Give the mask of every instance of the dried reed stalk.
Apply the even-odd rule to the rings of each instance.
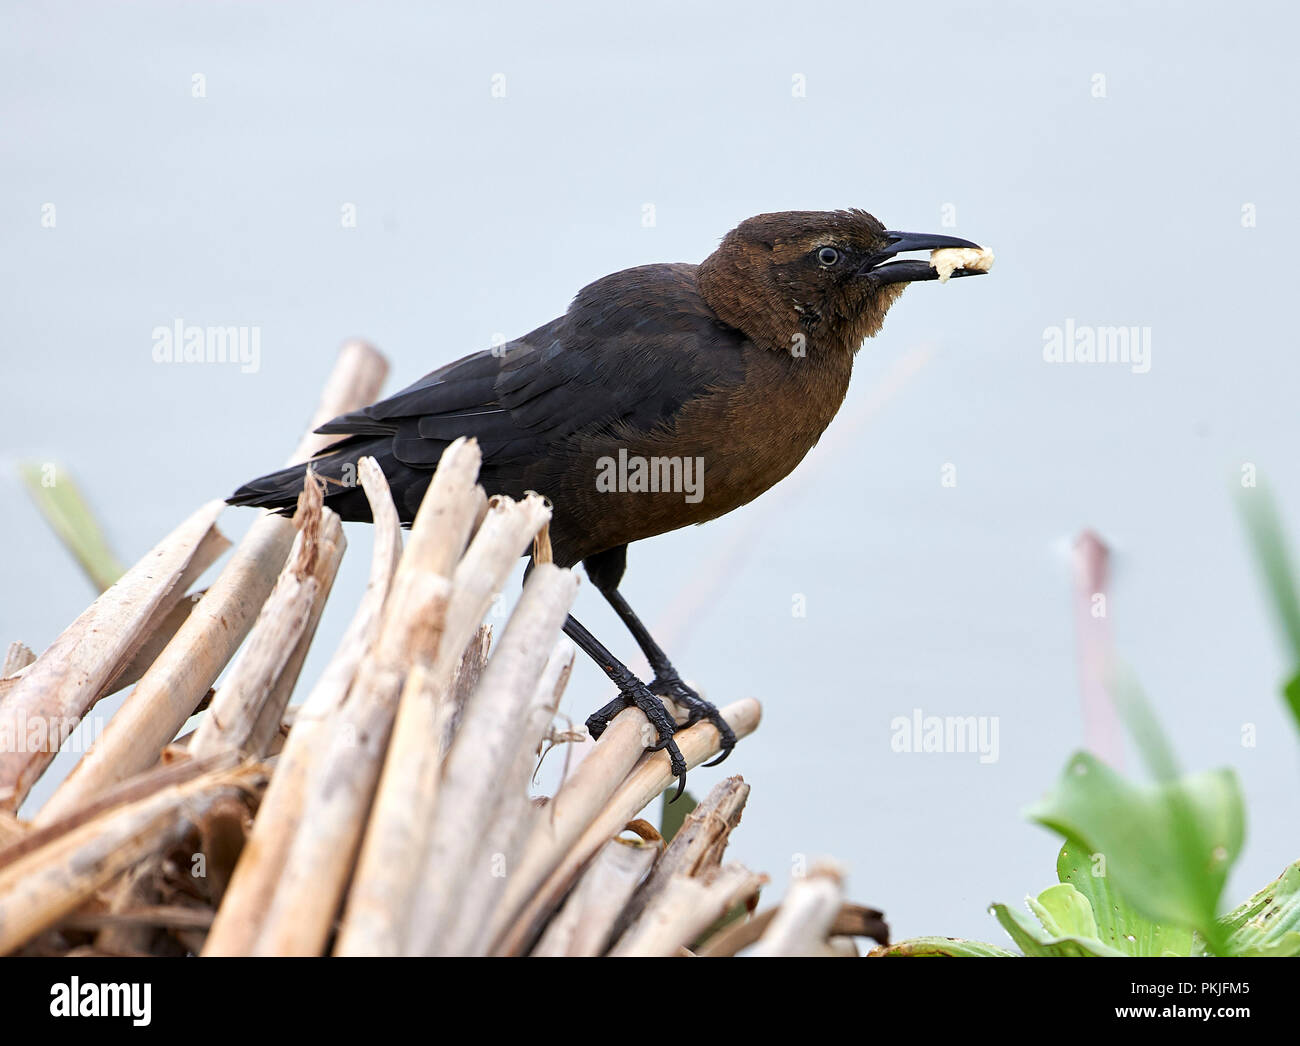
[[[466,648],[451,684],[452,695],[448,700],[432,668],[416,664],[407,677],[376,800],[334,952],[339,955],[397,955],[401,950],[419,868],[411,856],[420,853],[425,845],[424,823],[399,816],[407,798],[412,809],[431,807],[436,797],[444,746],[436,740],[446,736],[457,701],[457,691],[473,688],[486,665],[490,629],[482,625]],[[433,716],[432,734],[422,737],[410,725],[410,716]]]
[[[572,669],[575,652],[573,644],[563,635],[556,643],[536,683],[525,716],[524,725],[512,764],[499,773],[499,802],[485,830],[476,860],[479,869],[490,864],[495,874],[478,882],[478,889],[462,891],[455,920],[440,950],[447,954],[485,955],[491,944],[491,917],[501,899],[507,878],[544,809],[529,796],[529,783],[537,768],[541,749],[551,735],[551,728]]]
[[[549,503],[539,495],[488,498],[476,481],[482,458],[474,441],[460,439],[444,451],[405,546],[388,484],[374,459],[361,459],[359,473],[375,522],[369,584],[343,640],[303,706],[285,711],[345,548],[341,524],[309,477],[294,522],[269,514],[258,517],[209,590],[185,595],[227,544],[212,524],[219,504],[206,506],[98,600],[40,659],[12,645],[0,670],[0,731],[22,711],[90,707],[103,694],[137,683],[104,734],[30,826],[10,815],[65,734],[33,761],[0,754],[0,950],[67,954],[76,934],[96,934],[72,952],[102,954],[321,955],[331,944],[336,955],[489,954],[585,954],[681,955],[738,902],[751,905],[766,878],[721,860],[750,790],[737,776],[716,785],[667,846],[636,814],[673,783],[667,753],[646,751],[655,734],[638,709],[621,712],[549,802],[531,799],[528,787],[573,663],[573,646],[560,634],[579,579],[549,562]],[[869,924],[846,917],[837,870],[821,865],[793,887],[780,909],[717,934],[703,951],[755,946],[759,954],[851,954],[849,935]],[[353,342],[343,349],[312,426],[375,398],[387,366],[370,347]],[[483,617],[530,546],[537,564],[492,654]],[[202,889],[177,872],[167,853],[196,834],[209,869]],[[689,767],[718,752],[717,730],[701,722],[675,737]],[[243,650],[194,734],[168,746],[241,644]],[[748,699],[722,710],[739,738],[754,731],[762,710]],[[334,439],[308,433],[290,460],[307,458]],[[639,846],[617,838],[626,825],[653,843]],[[248,799],[266,790],[250,827]]]
[[[16,816],[6,812],[0,811],[0,853],[23,838],[29,829],[26,824],[18,820]]]
[[[822,862],[812,865],[806,876],[794,880],[774,917],[752,952],[756,956],[817,956],[826,954],[827,942],[833,924],[843,904],[843,870],[834,864]]]
[[[388,744],[396,707],[411,665],[428,665],[454,642],[462,648],[477,628],[478,620],[463,625],[456,616],[453,585],[443,573],[456,560],[477,514],[479,501],[473,481],[479,457],[476,445],[462,440],[448,448],[417,516],[384,610],[384,620],[373,651],[363,662],[346,702],[352,729],[336,731],[323,762],[320,788],[311,794],[252,950],[256,954],[319,954],[325,945],[353,866],[365,821]],[[499,499],[497,516],[527,517],[531,505]],[[472,542],[467,557],[490,536],[491,513]],[[448,486],[467,461],[470,483]],[[436,729],[423,737],[425,746],[438,735]],[[532,537],[530,532],[518,540],[521,547]],[[450,679],[460,652],[445,676]]]
[[[222,505],[217,500],[204,505],[164,539],[74,621],[40,658],[26,668],[20,681],[10,689],[0,704],[0,809],[15,811],[66,739],[112,677],[121,659],[134,645],[216,521]],[[40,726],[39,739],[32,734],[32,726]]]
[[[8,646],[3,663],[0,667],[0,678],[9,678],[35,661],[37,656],[21,642],[15,641]]]
[[[707,870],[699,878],[678,873],[672,876],[609,953],[613,957],[652,956],[671,956],[692,945],[710,926],[721,918],[737,903],[751,903],[767,880],[736,863]]]
[[[231,547],[231,542],[214,526],[204,536],[185,569],[164,599],[157,608],[138,639],[124,654],[110,681],[99,694],[99,699],[121,690],[138,680],[170,641],[203,593],[190,591],[199,577]]]
[[[181,784],[164,788],[137,801],[109,810],[55,837],[0,870],[0,954],[7,954],[72,912],[112,880],[138,862],[179,842],[204,810],[223,797],[260,789],[265,771],[256,765],[217,770]]]
[[[412,917],[411,945],[418,954],[457,954],[469,946],[492,908],[502,882],[506,855],[488,848],[503,796],[526,795],[531,760],[553,717],[558,696],[553,692],[536,695],[536,684],[578,591],[578,575],[550,564],[538,564],[529,576],[523,594],[475,692],[471,696],[447,759],[424,860],[423,882]],[[541,703],[540,715],[529,710]]]
[[[357,471],[374,519],[374,545],[368,584],[352,620],[328,666],[297,713],[243,855],[232,878],[205,945],[205,954],[245,954],[250,950],[270,904],[289,851],[302,820],[310,786],[319,789],[322,761],[361,663],[378,638],[382,615],[402,551],[401,527],[388,484],[373,458],[362,458]]]
[[[508,883],[507,902],[511,900],[513,890],[529,890],[517,915],[497,913],[506,922],[494,950],[497,954],[521,954],[536,937],[583,867],[596,851],[674,780],[666,751],[646,753],[625,778],[619,778],[611,794],[604,789],[610,776],[600,757],[608,736],[621,722],[642,749],[650,726],[638,709],[627,709],[615,719],[593,751],[561,789],[553,802],[555,821],[560,819],[560,804],[566,792],[573,792],[566,803],[572,811],[560,831],[544,817],[525,854],[522,872],[532,879],[541,867],[552,866],[533,886]],[[674,736],[688,767],[695,767],[713,757],[719,750],[718,731],[710,724],[702,721]],[[753,732],[761,716],[761,707],[755,699],[743,699],[720,710],[739,739]],[[617,765],[628,742],[626,735],[614,737],[615,757],[609,761]],[[594,820],[578,816],[594,806]],[[586,819],[587,823],[578,827],[576,838],[572,835],[576,822]]]
[[[695,953],[702,957],[726,957],[733,956],[756,943],[766,932],[779,908],[770,908],[747,919],[731,923],[713,936]],[[886,946],[889,941],[889,929],[880,911],[852,903],[843,903],[829,930],[829,941],[842,951],[842,940],[855,937],[870,937]],[[857,948],[852,946],[853,953],[857,955]]]
[[[217,579],[114,716],[100,738],[38,814],[37,823],[50,823],[89,799],[109,785],[148,768],[189,717],[246,636],[288,556],[295,532],[290,520],[267,513],[256,520]],[[372,402],[377,396],[388,366],[375,350],[355,343],[345,346],[326,387],[313,424]],[[307,457],[323,446],[325,438],[310,432],[302,439],[294,458]]]
[[[530,496],[517,503],[508,498],[492,498],[460,563],[443,554],[440,565],[451,572],[451,590],[436,656],[427,670],[403,690],[391,742],[335,950],[340,955],[394,955],[407,949],[412,938],[407,922],[425,863],[440,782],[442,759],[431,739],[445,734],[452,681],[492,599],[550,514],[541,497]],[[466,454],[450,463],[445,497],[462,509],[457,515],[429,500],[439,493],[437,475],[419,512],[431,514],[429,533],[465,534],[479,517],[480,500],[463,496],[453,498],[456,489],[478,492],[475,482],[479,458],[476,444],[466,443]]]
[[[497,942],[493,950],[505,954],[517,954],[526,935],[517,924],[518,913],[532,900],[547,877],[613,794],[645,750],[647,720],[637,709],[627,709],[616,716],[587,756],[583,758],[547,805],[543,815],[536,822],[512,873],[507,880],[503,897],[492,917],[490,937]]]
[[[660,848],[656,844],[616,837],[605,844],[586,870],[558,913],[549,923],[540,941],[530,954],[534,956],[601,956],[614,936],[627,904],[655,861]]]
[[[709,868],[719,866],[731,832],[739,823],[750,789],[740,776],[731,776],[716,784],[705,799],[688,814],[650,876],[627,905],[619,928],[625,928],[632,923],[675,875],[699,876]]]
[[[296,650],[304,654],[346,547],[339,516],[323,506],[323,491],[319,483],[309,480],[299,502],[295,523],[300,528],[292,552],[241,653],[189,745],[191,755],[199,757],[228,748],[250,754],[262,754],[278,725],[302,659],[294,667],[289,664]]]

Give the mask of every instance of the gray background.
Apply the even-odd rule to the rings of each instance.
[[[861,354],[843,413],[793,478],[736,515],[633,547],[626,594],[662,632],[676,662],[717,702],[759,696],[766,720],[723,769],[692,773],[695,792],[731,771],[755,787],[733,853],[784,886],[799,855],[834,854],[851,868],[850,893],[887,910],[896,931],[1004,939],[984,905],[1017,899],[1053,881],[1054,837],[1021,819],[1083,738],[1070,609],[1069,540],[1086,524],[1116,548],[1113,627],[1188,768],[1235,765],[1250,800],[1249,843],[1228,891],[1234,904],[1297,856],[1296,738],[1276,695],[1285,666],[1236,518],[1231,490],[1243,462],[1255,462],[1276,488],[1291,527],[1300,521],[1293,266],[1297,223],[1293,16],[1279,5],[1085,4],[748,4],[667,5],[352,5],[5,4],[0,17],[0,268],[5,404],[0,420],[0,636],[43,648],[88,602],[92,591],[20,489],[13,464],[59,460],[78,478],[123,560],[132,561],[198,504],[281,462],[298,438],[342,338],[363,334],[391,357],[390,390],[449,360],[550,320],[585,282],[634,263],[702,259],[741,218],[767,210],[864,206],[893,228],[953,232],[994,246],[1000,260],[990,278],[911,287]],[[262,328],[261,369],[153,363],[151,330],[175,321]],[[890,719],[912,713],[999,716],[1000,760],[890,752]],[[1043,329],[1065,323],[1150,326],[1152,370],[1043,363]],[[305,675],[313,679],[358,598],[370,550],[368,530],[350,525],[348,556]],[[563,707],[578,719],[611,695],[596,670],[581,660]],[[632,644],[588,585],[578,605],[589,626],[630,657]],[[238,537],[253,514],[230,509],[221,526]],[[357,205],[358,228],[341,228],[342,204]],[[57,205],[57,227],[40,227],[43,204]],[[1242,747],[1244,723],[1257,724],[1258,747]],[[1243,204],[1257,205],[1258,227],[1242,227]],[[957,466],[957,487],[939,485],[946,462]],[[193,74],[206,76],[206,98],[191,97]],[[941,228],[944,204],[956,206],[956,228]]]

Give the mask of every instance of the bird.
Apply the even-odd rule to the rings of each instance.
[[[981,274],[980,245],[952,236],[891,231],[864,209],[768,212],[746,219],[724,236],[716,250],[701,262],[648,264],[615,272],[580,289],[563,315],[512,341],[450,362],[379,402],[332,419],[315,431],[340,438],[310,460],[251,480],[226,499],[231,503],[292,513],[308,467],[325,480],[325,502],[346,521],[371,521],[368,501],[355,482],[357,460],[370,455],[385,473],[402,523],[411,524],[443,451],[461,435],[475,438],[482,454],[480,482],[488,494],[543,493],[552,503],[550,534],[553,562],[562,567],[581,566],[626,626],[654,672],[646,683],[570,614],[563,631],[606,673],[619,695],[586,720],[593,740],[624,707],[640,707],[657,732],[650,749],[667,751],[680,796],[687,770],[673,733],[704,719],[718,728],[721,763],[735,746],[735,734],[716,708],[686,682],[621,593],[629,544],[690,525],[704,523],[744,506],[792,472],[828,427],[846,396],[855,355],[909,283]],[[940,266],[903,254],[953,250],[966,267]],[[668,698],[686,714],[680,728],[660,699]]]

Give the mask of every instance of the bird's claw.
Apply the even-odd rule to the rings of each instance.
[[[709,767],[716,766],[728,758],[735,746],[737,740],[732,729],[714,705],[706,700],[674,674],[662,677],[657,676],[649,683],[649,689],[653,693],[670,699],[687,711],[687,719],[684,726],[689,727],[702,720],[708,720],[719,732],[720,755],[704,766]]]
[[[684,791],[687,771],[687,765],[673,737],[678,727],[659,698],[643,684],[638,682],[621,691],[619,696],[589,717],[586,722],[588,731],[593,739],[598,739],[612,719],[621,711],[634,705],[640,709],[657,732],[656,743],[646,746],[649,751],[666,750],[669,756],[671,772],[678,780],[678,788],[671,802],[675,802]]]

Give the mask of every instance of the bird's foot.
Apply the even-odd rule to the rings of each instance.
[[[669,756],[671,771],[678,780],[678,787],[672,801],[680,797],[685,787],[687,765],[673,737],[678,726],[659,698],[655,696],[645,684],[633,678],[621,686],[619,696],[589,717],[586,722],[587,729],[593,739],[598,739],[615,716],[628,707],[636,706],[643,712],[650,725],[656,729],[657,741],[646,746],[651,751],[666,750]]]
[[[687,711],[687,719],[684,726],[688,727],[702,720],[707,720],[718,730],[720,737],[720,755],[705,766],[716,766],[728,758],[736,743],[734,732],[715,706],[703,698],[693,689],[685,684],[675,672],[664,676],[657,675],[648,685],[649,690],[654,694],[666,697]]]

